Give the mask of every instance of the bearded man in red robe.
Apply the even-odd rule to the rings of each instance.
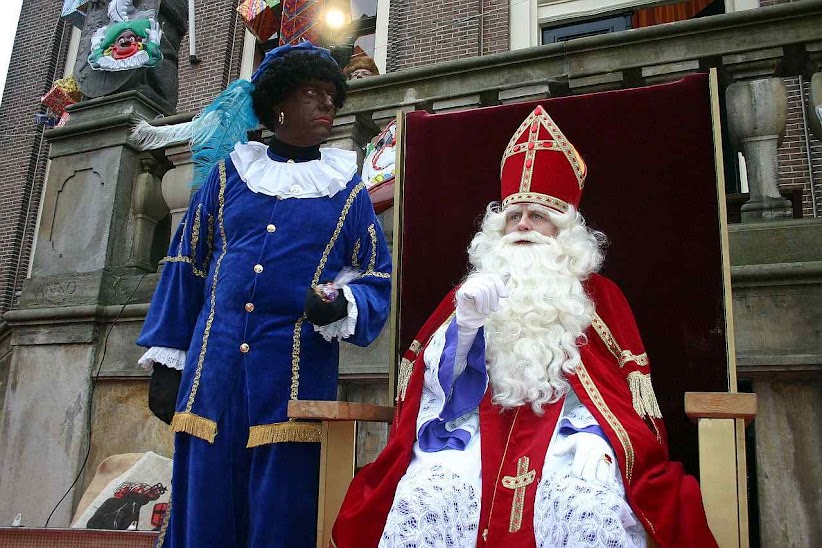
[[[544,109],[538,106],[512,136],[502,160],[502,202],[489,204],[481,229],[468,247],[472,269],[462,285],[448,295],[424,326],[404,358],[400,373],[398,406],[389,444],[374,463],[364,468],[353,480],[333,530],[332,546],[339,548],[504,546],[509,547],[645,547],[652,541],[661,547],[712,547],[717,545],[708,527],[697,482],[668,457],[666,434],[650,379],[649,362],[627,301],[615,283],[598,274],[603,258],[604,234],[588,229],[577,209],[586,173],[585,163]]]

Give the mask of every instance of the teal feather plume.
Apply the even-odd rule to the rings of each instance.
[[[191,185],[196,188],[203,184],[216,163],[230,154],[236,143],[248,143],[247,132],[259,126],[259,121],[253,109],[251,93],[254,88],[254,84],[243,78],[232,83],[210,104],[203,111],[193,122],[193,130],[191,140],[192,158],[194,165],[194,177]]]

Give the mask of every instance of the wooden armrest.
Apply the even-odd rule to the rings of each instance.
[[[699,392],[686,392],[685,397],[685,414],[695,422],[701,418],[734,419],[744,419],[746,427],[757,414],[757,394],[749,393]]]
[[[394,407],[390,406],[383,406],[365,403],[359,403],[332,401],[297,400],[288,402],[288,417],[294,419],[308,419],[330,421],[350,421],[354,420],[361,421],[390,423],[393,419]]]

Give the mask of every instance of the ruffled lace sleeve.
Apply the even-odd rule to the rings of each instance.
[[[159,363],[171,368],[182,371],[184,367],[186,359],[186,352],[178,349],[163,347],[151,347],[138,361],[138,365],[149,370],[152,368],[154,363]]]

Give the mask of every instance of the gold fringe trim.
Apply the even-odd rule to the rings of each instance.
[[[661,419],[662,415],[652,385],[650,374],[644,374],[638,371],[628,373],[627,378],[633,401],[634,408],[639,415],[644,418],[654,418]]]
[[[184,432],[196,437],[200,438],[210,443],[213,443],[217,433],[217,423],[214,421],[190,412],[179,412],[174,415],[171,426],[173,431],[178,432]]]
[[[285,422],[251,426],[249,430],[249,435],[247,448],[251,448],[267,444],[296,442],[305,443],[320,443],[325,429],[321,423],[290,421]]]

